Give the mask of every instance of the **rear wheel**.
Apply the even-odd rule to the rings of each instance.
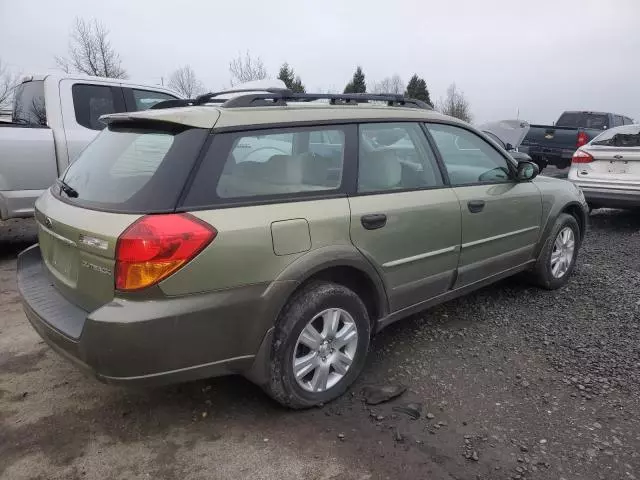
[[[579,225],[572,215],[561,213],[557,220],[541,251],[533,271],[533,278],[536,283],[546,289],[556,289],[566,284],[574,269],[581,238]]]
[[[371,328],[367,310],[361,299],[352,291],[342,285],[328,282],[313,282],[294,294],[283,310],[277,323],[272,350],[269,382],[265,388],[268,394],[283,405],[293,408],[305,408],[331,401],[344,393],[360,373],[365,363],[369,344]]]
[[[558,169],[565,169],[570,166],[570,161],[568,160],[561,160],[556,165]]]

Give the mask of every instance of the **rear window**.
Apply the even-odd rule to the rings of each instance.
[[[603,130],[609,128],[609,116],[605,114],[599,114],[584,112],[567,112],[562,114],[557,123],[558,126],[581,128],[599,129]]]
[[[44,81],[31,81],[20,84],[16,87],[14,101],[14,107],[12,115],[12,121],[18,124],[39,127],[47,126],[47,122],[44,91]]]
[[[640,126],[636,125],[629,125],[609,130],[599,135],[591,141],[591,145],[598,145],[622,147],[640,147]]]
[[[149,213],[173,210],[207,134],[207,130],[168,125],[154,126],[150,128],[111,126],[98,135],[67,170],[63,177],[64,182],[78,193],[77,197],[70,197],[54,185],[54,192],[65,201],[94,209],[131,213]]]

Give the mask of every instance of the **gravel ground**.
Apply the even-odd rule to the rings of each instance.
[[[510,279],[387,328],[375,338],[368,364],[358,383],[344,397],[322,408],[301,412],[284,411],[242,378],[224,378],[150,390],[129,390],[103,385],[86,378],[48,349],[28,325],[17,299],[14,274],[16,253],[35,240],[31,221],[0,224],[0,478],[84,479],[113,478],[221,479],[242,478],[269,479],[385,479],[475,480],[530,479],[640,479],[640,215],[600,209],[591,215],[591,227],[571,283],[557,292],[535,289],[519,278]],[[406,384],[408,392],[390,402],[371,407],[364,404],[359,393],[366,384]],[[421,413],[417,420],[396,408],[408,405]]]

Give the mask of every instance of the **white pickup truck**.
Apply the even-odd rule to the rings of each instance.
[[[0,220],[16,217],[27,217],[33,215],[34,202],[42,192],[56,181],[59,176],[104,126],[99,120],[100,116],[110,113],[143,110],[161,101],[180,98],[177,93],[159,86],[142,85],[118,79],[67,75],[44,75],[27,77],[16,87],[11,123],[0,122]]]

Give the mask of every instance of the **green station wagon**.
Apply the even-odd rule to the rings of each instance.
[[[244,374],[284,405],[301,409],[339,397],[363,370],[372,335],[397,320],[519,272],[526,272],[538,284],[550,290],[564,285],[572,273],[586,226],[587,206],[581,191],[570,182],[538,176],[537,166],[528,162],[517,163],[497,143],[464,122],[433,112],[420,102],[393,95],[314,95],[274,90],[259,92],[237,92],[230,100],[211,93],[195,99],[163,102],[150,111],[103,116],[107,126],[36,204],[39,243],[23,252],[18,260],[18,285],[28,320],[52,348],[104,382],[144,385],[169,383],[228,374]]]

